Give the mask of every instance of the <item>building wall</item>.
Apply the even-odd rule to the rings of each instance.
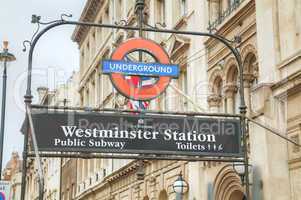
[[[3,176],[1,180],[8,181],[10,184],[10,190],[9,199],[12,200],[18,200],[20,199],[21,185],[21,179],[22,173],[21,169],[22,165],[22,161],[19,156],[18,153],[19,152],[13,152],[10,159],[7,163],[3,171],[2,176]]]
[[[301,61],[300,30],[301,21],[299,15],[300,5],[300,1],[285,3],[282,1],[267,2],[267,4],[273,7],[273,15],[267,19],[272,20],[274,25],[273,31],[274,39],[275,64],[273,67],[276,72],[276,80],[273,80],[273,84],[270,89],[272,94],[271,106],[276,107],[275,109],[276,117],[271,117],[274,121],[275,126],[287,134],[285,135],[298,143],[300,143],[300,137],[301,131],[300,127],[301,121],[301,110],[297,109],[301,96],[300,92],[301,68]],[[286,189],[290,191],[290,199],[300,199],[300,182],[296,180],[300,178],[300,151],[298,147],[291,144],[288,144],[281,142],[283,150],[286,146],[287,148],[284,163],[285,167],[282,171],[289,169],[287,175],[290,179],[284,183],[291,186]],[[279,173],[279,169],[274,169],[275,176]],[[278,113],[285,113],[284,116]],[[286,195],[283,191],[283,197]],[[276,148],[280,148],[279,144]],[[281,187],[283,186],[278,186],[277,189]]]
[[[77,164],[76,159],[72,159],[64,158],[62,161],[61,170],[62,168],[61,187],[61,200],[69,200],[74,198],[76,193],[77,174],[74,172],[76,172]]]
[[[16,173],[12,176],[10,183],[11,185],[11,190],[9,199],[14,200],[20,200],[21,198],[20,199],[21,189],[21,185],[22,173],[20,172]]]
[[[299,125],[300,123],[300,109],[296,109],[300,91],[300,55],[300,45],[295,42],[300,38],[298,33],[300,20],[296,18],[297,14],[295,9],[299,7],[299,2],[265,1],[243,1],[237,9],[230,15],[221,21],[223,22],[215,27],[217,32],[230,38],[237,33],[242,37],[242,41],[238,46],[241,52],[245,67],[249,66],[253,66],[253,70],[245,69],[245,73],[252,73],[245,75],[245,93],[248,110],[248,116],[281,132],[287,137],[292,137],[292,139],[299,143],[298,135],[300,135]],[[291,175],[298,176],[299,162],[298,148],[273,135],[269,132],[250,123],[249,129],[250,155],[251,163],[253,167],[253,186],[252,190],[254,199],[298,199],[297,195],[298,193],[296,188],[300,188],[300,184]],[[208,99],[214,109],[226,110],[230,107],[225,105],[233,104],[233,94],[229,94],[229,89],[233,89],[231,85],[227,85],[229,78],[228,63],[226,58],[224,62],[220,57],[217,62],[225,63],[225,67],[212,72],[212,91],[221,91],[221,94],[215,95]],[[212,51],[214,55],[224,55],[216,45],[212,45],[216,51]],[[241,16],[239,17],[235,16],[240,10],[244,10],[243,14],[248,18]],[[250,61],[247,54],[250,52],[255,56]],[[256,9],[254,13],[247,11]],[[218,1],[212,1],[213,5]],[[210,56],[209,58],[209,68],[210,66]]]
[[[145,11],[146,23],[152,25],[165,22],[167,29],[202,31],[210,31],[224,36],[230,40],[240,38],[232,43],[239,49],[242,56],[243,66],[244,93],[247,106],[247,116],[260,122],[273,127],[292,139],[300,143],[300,109],[297,109],[300,98],[300,18],[298,14],[299,1],[244,0],[240,1],[213,0],[203,1],[171,1],[149,0]],[[181,162],[147,161],[143,167],[146,173],[144,181],[137,180],[136,173],[138,169],[135,161],[109,160],[77,160],[77,191],[75,199],[174,199],[171,185],[181,170],[190,186],[189,192],[185,194],[184,199],[206,199],[210,200],[241,199],[245,191],[240,178],[235,172],[232,166],[224,163],[208,162]],[[168,111],[197,111],[239,113],[238,70],[235,60],[228,49],[213,39],[170,34],[146,33],[143,36],[154,40],[163,46],[170,56],[172,62],[180,64],[181,74],[178,80],[173,80],[171,85],[161,97],[151,102],[150,109]],[[254,124],[250,124],[248,137],[249,147],[249,155],[252,167],[251,181],[252,185],[251,190],[253,199],[300,199],[300,150],[296,147]],[[73,35],[73,40],[79,44],[81,64],[80,69],[80,97],[82,106],[121,108],[126,108],[126,99],[122,98],[112,87],[109,78],[101,73],[99,66],[101,59],[108,58],[119,43],[131,37],[138,36],[135,32],[131,31],[77,27]],[[134,1],[105,0],[101,1],[87,1],[87,3],[80,19],[104,23],[122,23],[123,18],[130,25],[136,25],[134,13]],[[101,179],[96,180],[98,171],[102,173]]]
[[[74,195],[73,194],[72,187],[75,192],[76,177],[76,173],[69,173],[76,168],[76,160],[68,160],[68,165],[59,158],[42,158],[42,164],[44,176],[44,199],[49,200],[67,199],[71,199]],[[79,106],[80,102],[78,90],[78,81],[79,73],[75,71],[65,84],[60,85],[53,91],[49,91],[49,89],[45,87],[38,87],[39,100],[39,104],[47,106]],[[36,161],[32,159],[28,163],[27,177],[26,182],[26,190],[25,199],[27,200],[38,199],[39,190],[38,185],[38,170]],[[72,195],[68,198],[62,198],[65,194],[69,194]],[[62,188],[60,187],[62,184]]]

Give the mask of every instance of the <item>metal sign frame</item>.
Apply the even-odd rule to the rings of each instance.
[[[34,121],[32,129],[34,130],[39,152],[52,153],[59,152],[72,153],[79,152],[84,154],[91,153],[105,153],[132,154],[126,156],[135,159],[138,154],[158,156],[165,155],[165,157],[177,155],[182,156],[194,156],[203,159],[212,157],[237,158],[242,158],[243,156],[241,145],[240,116],[233,115],[225,117],[221,116],[209,117],[204,114],[200,116],[196,113],[188,116],[180,113],[176,114],[161,114],[144,112],[143,115],[140,115],[123,112],[108,112],[103,110],[102,112],[72,111],[47,109],[33,109],[32,113],[29,117]],[[75,134],[69,135],[61,127],[61,125],[75,127],[82,130],[88,129],[128,131],[137,131],[139,128],[142,133],[146,131],[155,133],[154,138],[150,139],[141,138],[136,140],[132,138],[127,137],[122,134],[122,139],[117,135],[95,136],[91,135],[87,137],[75,136]],[[170,130],[183,133],[187,136],[187,132],[191,132],[215,135],[216,141],[195,141],[177,138],[164,139],[166,127],[168,126]],[[101,141],[119,143],[124,143],[123,148],[105,148],[101,146],[89,146],[90,139],[97,143]],[[202,146],[203,150],[185,149],[180,149],[178,143],[185,144],[188,142],[192,145],[198,145]],[[56,139],[61,141],[70,142],[69,146],[54,144]],[[82,127],[79,121],[85,119],[91,126],[87,124]],[[217,148],[213,151],[214,145],[221,145],[223,150],[218,151]],[[223,129],[216,129],[217,126],[211,127],[218,122],[218,127],[221,128],[220,123],[225,124]],[[230,133],[226,131],[227,126],[231,125]],[[142,119],[142,124],[138,121]],[[150,126],[155,128],[149,128]]]
[[[143,10],[145,5],[143,0],[136,0],[136,10],[138,22],[138,26],[130,26],[126,24],[121,25],[101,24],[91,22],[75,21],[66,20],[65,17],[71,17],[71,15],[62,14],[61,19],[45,23],[41,21],[41,17],[33,14],[31,22],[38,25],[38,29],[33,36],[31,41],[26,40],[23,44],[26,50],[26,44],[29,44],[28,66],[27,75],[27,86],[26,93],[24,97],[24,100],[26,108],[26,117],[24,125],[24,143],[23,154],[22,177],[21,200],[24,200],[25,196],[27,165],[27,157],[36,157],[40,162],[39,157],[63,157],[86,158],[125,158],[127,157],[114,156],[82,154],[49,154],[40,152],[35,148],[36,152],[29,152],[28,147],[30,133],[34,140],[35,136],[34,131],[30,131],[30,112],[31,108],[36,108],[40,106],[31,105],[33,96],[31,91],[32,83],[33,54],[37,43],[47,32],[57,27],[67,25],[84,26],[88,26],[102,28],[117,29],[138,31],[141,37],[143,32],[171,33],[181,35],[187,35],[214,38],[225,45],[235,57],[239,70],[239,74],[240,114],[236,116],[240,118],[241,124],[241,130],[244,156],[240,159],[235,158],[207,158],[188,156],[178,156],[172,157],[160,156],[156,157],[141,155],[137,155],[135,159],[156,159],[171,160],[206,161],[231,162],[243,162],[245,170],[246,194],[248,200],[250,196],[249,183],[249,164],[247,139],[246,116],[247,108],[245,103],[243,73],[243,66],[241,56],[239,50],[233,45],[237,40],[231,41],[220,35],[211,33],[190,31],[183,31],[168,29],[163,29],[155,27],[147,28],[143,27]],[[39,199],[43,200],[43,192],[44,182],[41,171],[39,179]],[[71,110],[75,108],[65,107],[62,110]],[[208,116],[222,116],[219,114],[208,114]],[[233,115],[223,114],[226,117],[233,117]],[[40,31],[40,26],[45,24],[45,27]],[[194,113],[186,113],[188,116]],[[131,111],[119,111],[122,112],[133,112]],[[84,108],[76,108],[80,110]],[[164,114],[164,111],[159,113]],[[113,109],[110,111],[117,111]]]

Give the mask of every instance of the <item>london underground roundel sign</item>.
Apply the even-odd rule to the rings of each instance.
[[[130,39],[118,46],[112,54],[111,60],[104,60],[102,63],[102,69],[103,73],[109,73],[112,82],[115,88],[123,95],[131,99],[136,100],[150,100],[155,98],[165,91],[171,80],[173,78],[177,77],[179,72],[178,65],[174,65],[170,64],[169,56],[161,46],[153,41],[147,39],[137,38],[133,38],[135,39]],[[132,62],[124,61],[128,54],[135,51],[142,51],[151,55],[156,61],[156,63],[152,63]],[[156,77],[156,81],[150,84],[142,85],[138,86],[129,82],[127,76],[152,77]]]

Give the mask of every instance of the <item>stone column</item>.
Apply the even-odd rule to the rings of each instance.
[[[215,21],[217,18],[218,20],[219,14],[219,8],[220,0],[209,0],[209,4],[210,20],[211,23]]]
[[[89,79],[87,83],[88,84],[89,92],[89,98],[88,107],[94,107],[94,102],[95,104],[94,99],[94,89],[92,81],[94,80],[90,79]],[[92,77],[93,79],[93,74]]]
[[[100,162],[100,159],[95,159],[94,164],[95,173],[96,172],[100,171],[99,165],[100,166],[98,162]]]
[[[85,85],[82,89],[83,105],[82,103],[83,108],[84,107],[86,106],[86,89]]]
[[[78,166],[76,170],[78,175],[77,176],[77,183],[79,183],[80,185],[82,178],[82,170],[81,165],[82,167],[81,163],[81,159],[77,159],[76,163],[77,161],[77,166]]]
[[[95,99],[95,105],[97,108],[100,104],[100,91],[99,87],[100,85],[99,72],[100,74],[98,67],[95,71],[94,81],[95,85],[95,86],[94,90],[95,89],[94,93]]]
[[[85,181],[87,179],[88,175],[88,160],[83,160],[83,181]]]
[[[209,96],[208,96],[207,100],[209,107],[210,112],[214,113],[218,113],[219,111],[219,107],[221,106],[221,102],[222,98],[220,96],[213,94]]]
[[[134,198],[132,199],[141,200],[142,198],[140,192],[141,190],[140,185],[138,182],[134,187]]]
[[[93,175],[94,171],[94,159],[89,159],[88,162],[88,177],[91,177]]]
[[[250,94],[251,90],[250,91],[252,80],[253,82],[254,78],[253,74],[245,74],[243,75],[244,85],[244,91],[245,99],[245,103],[247,107],[247,114],[249,117],[251,110],[251,98]]]
[[[235,102],[234,97],[235,99],[235,94],[237,91],[237,87],[236,85],[231,83],[232,84],[227,84],[224,88],[224,93],[227,100],[226,103],[227,101],[227,108],[226,112],[230,114],[233,114],[235,111]]]
[[[149,196],[150,200],[155,200],[159,197],[157,197],[156,188],[156,177],[152,174],[148,181],[149,181]]]

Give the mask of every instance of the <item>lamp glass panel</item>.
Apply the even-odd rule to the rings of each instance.
[[[239,175],[240,173],[240,175],[245,173],[245,166],[243,165],[234,165],[235,170]]]
[[[177,180],[173,185],[174,191],[177,193],[185,193],[187,191],[187,187],[188,187],[186,182],[182,180]]]

